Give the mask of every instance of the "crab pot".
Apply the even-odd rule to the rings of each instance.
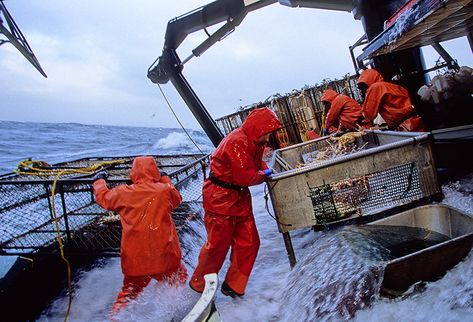
[[[103,209],[95,203],[92,186],[93,182],[93,174],[70,174],[62,176],[55,182],[55,176],[40,176],[33,172],[20,174],[12,173],[0,176],[0,219],[2,223],[0,231],[0,249],[3,255],[21,255],[33,253],[56,253],[58,233],[61,237],[66,253],[88,255],[108,255],[115,256],[119,254],[121,235],[121,227],[118,215]],[[201,185],[195,182],[203,182],[209,156],[200,155],[154,156],[158,167],[163,171],[167,172],[182,196],[184,203],[171,214],[177,227],[183,225],[191,214],[190,203],[199,199],[201,194]],[[88,158],[57,164],[48,168],[48,170],[88,168],[97,163],[120,160],[122,163],[106,166],[98,170],[106,170],[110,176],[107,181],[110,188],[122,184],[129,184],[129,175],[134,157],[127,156],[111,158]],[[54,185],[54,201],[52,194]]]
[[[388,209],[418,201],[436,199],[441,196],[441,190],[437,179],[436,168],[433,160],[430,136],[424,133],[406,133],[387,131],[368,131],[352,135],[349,145],[337,150],[344,153],[327,158],[321,158],[329,150],[333,151],[337,144],[342,142],[344,138],[325,137],[275,151],[271,162],[276,174],[272,176],[268,182],[272,204],[278,223],[279,232],[284,233],[309,226],[319,231],[331,225],[341,225],[356,222],[367,222],[374,219],[374,215]]]
[[[94,174],[80,174],[76,173],[60,176],[58,180],[48,172],[41,176],[36,172],[27,173],[25,168],[22,174],[11,173],[0,176],[0,262],[3,268],[3,273],[0,277],[0,301],[3,305],[2,317],[9,321],[35,321],[47,305],[65,289],[68,277],[65,264],[59,255],[58,235],[62,241],[64,253],[70,265],[73,275],[100,264],[100,258],[120,255],[121,227],[118,214],[106,211],[95,203],[92,187]],[[182,238],[192,232],[191,220],[200,220],[201,186],[206,173],[209,156],[196,154],[186,155],[153,156],[160,170],[167,172],[183,198],[183,202],[172,214],[183,249],[190,248],[188,238]],[[88,158],[56,164],[52,166],[45,166],[42,170],[87,169],[93,165],[102,164],[97,171],[106,170],[109,175],[107,183],[110,188],[120,184],[129,184],[129,175],[134,157],[127,156],[112,158]],[[119,160],[119,163],[110,164],[109,162]]]

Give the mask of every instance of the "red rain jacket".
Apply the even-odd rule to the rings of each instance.
[[[402,131],[425,131],[423,123],[421,119],[415,112],[408,93],[406,89],[399,85],[391,83],[385,81],[380,73],[373,69],[368,69],[363,71],[358,80],[358,84],[365,83],[368,87],[365,100],[363,104],[363,114],[366,120],[373,121],[379,113],[391,129]]]
[[[311,130],[308,130],[306,133],[308,141],[309,140],[313,140],[319,138],[320,138],[320,134],[319,136],[315,131]]]
[[[266,164],[262,159],[265,145],[256,145],[256,140],[260,137],[266,134],[280,129],[281,125],[276,115],[269,108],[260,108],[252,111],[245,120],[241,127],[233,131],[224,138],[211,156],[210,167],[211,171],[216,178],[224,182],[239,186],[244,187],[242,191],[222,187],[212,183],[209,179],[205,180],[203,188],[203,206],[205,210],[217,214],[239,216],[249,216],[252,212],[251,195],[248,186],[256,185],[262,183],[266,177],[262,170],[267,168]]]
[[[345,95],[339,94],[331,89],[325,90],[321,99],[323,101],[329,102],[331,106],[327,114],[325,125],[325,129],[332,133],[337,127],[337,121],[338,123],[338,131],[349,130],[357,130],[357,125],[361,125],[363,119],[362,108],[355,100]]]
[[[121,263],[123,274],[130,276],[139,276],[172,273],[179,269],[181,262],[181,252],[175,226],[170,214],[172,210],[179,206],[182,200],[180,195],[167,176],[162,178],[153,157],[137,157],[133,163],[130,175],[132,185],[121,185],[109,190],[104,179],[94,182],[93,187],[97,203],[102,207],[108,210],[119,212],[122,227],[121,250]]]

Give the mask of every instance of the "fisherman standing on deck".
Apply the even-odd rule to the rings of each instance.
[[[362,108],[358,102],[348,96],[340,94],[331,89],[324,90],[321,100],[325,106],[326,110],[328,110],[326,118],[324,132],[326,135],[335,132],[343,132],[349,130],[356,130],[363,125],[363,117]]]
[[[260,108],[252,111],[248,116],[240,128],[236,129],[223,139],[212,155],[210,162],[210,173],[209,178],[205,180],[203,188],[203,205],[205,212],[204,221],[207,233],[207,239],[200,252],[197,265],[189,284],[191,288],[197,292],[203,292],[205,284],[204,275],[219,272],[231,247],[230,265],[221,288],[222,293],[227,296],[243,296],[250,275],[259,249],[260,241],[252,210],[251,194],[248,187],[262,183],[272,172],[262,159],[264,149],[271,133],[282,127],[276,115],[269,108]]]
[[[389,129],[399,131],[417,131],[421,132],[425,131],[424,123],[419,115],[415,111],[410,99],[408,91],[402,86],[385,81],[381,74],[376,69],[366,69],[361,74],[357,83],[358,88],[364,93],[366,93],[363,105],[363,115],[366,121],[373,121],[379,113],[388,125]]]
[[[120,185],[112,189],[108,188],[106,182],[107,174],[103,171],[98,173],[94,178],[93,188],[97,203],[103,208],[119,213],[122,227],[122,233],[120,253],[123,276],[123,286],[112,308],[112,316],[116,315],[131,300],[136,299],[153,278],[160,282],[166,281],[174,285],[184,284],[187,278],[187,271],[181,260],[182,256],[176,229],[170,212],[182,203],[182,197],[172,184],[171,180],[164,172],[160,172],[153,157],[149,156],[135,158],[130,174],[131,185]]]

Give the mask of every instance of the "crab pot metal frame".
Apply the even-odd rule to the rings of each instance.
[[[22,255],[30,253],[49,254],[57,252],[57,237],[56,222],[54,218],[51,191],[55,176],[41,177],[35,174],[20,174],[10,173],[0,176],[0,220],[2,224],[0,228],[0,248],[3,255]],[[68,254],[115,256],[119,254],[121,234],[121,227],[118,215],[104,210],[95,203],[92,187],[94,175],[71,174],[63,176],[57,181],[54,199],[55,209],[60,236],[63,240],[64,249]],[[202,184],[197,184],[205,179],[210,155],[196,154],[188,155],[154,156],[160,170],[167,172],[183,198],[183,204],[173,212],[172,216],[177,227],[183,228],[187,220],[195,210],[192,204],[200,200]],[[104,167],[96,171],[106,170],[110,176],[107,181],[109,187],[130,183],[129,174],[135,156],[107,158],[87,158],[56,164],[48,169],[75,169],[86,168],[99,162],[122,160],[122,163]]]
[[[357,82],[358,76],[346,74],[343,79],[325,80],[321,83],[313,86],[307,86],[300,90],[294,90],[284,95],[275,94],[263,102],[256,103],[246,107],[240,107],[239,111],[222,117],[215,120],[220,130],[226,135],[235,129],[241,126],[246,118],[253,109],[264,107],[270,107],[277,115],[283,127],[278,132],[280,141],[286,146],[309,140],[306,133],[311,126],[318,134],[322,134],[324,118],[324,105],[321,100],[323,93],[326,89],[330,88],[341,94],[347,95],[358,101],[361,101],[361,95],[357,87]]]
[[[296,260],[289,233],[293,230],[310,227],[317,231],[355,223],[365,223],[391,214],[390,209],[429,200],[438,200],[441,196],[441,190],[438,181],[432,151],[430,135],[421,133],[406,133],[387,131],[369,131],[355,139],[358,151],[319,162],[311,162],[319,153],[331,145],[332,137],[325,137],[275,151],[271,163],[276,172],[268,181],[269,191],[279,230],[283,235],[291,266],[295,266]]]

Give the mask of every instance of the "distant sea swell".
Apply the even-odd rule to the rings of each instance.
[[[90,125],[74,123],[45,123],[0,121],[0,175],[14,170],[20,161],[29,158],[46,161],[51,164],[88,157],[110,157],[115,156],[159,154],[164,155],[198,153],[200,152],[187,136],[182,129],[171,128],[160,128]],[[188,130],[190,135],[204,153],[208,153],[214,148],[204,132],[193,130]]]

